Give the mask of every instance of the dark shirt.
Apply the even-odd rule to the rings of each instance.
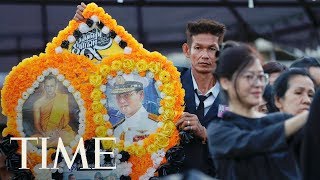
[[[249,118],[241,116],[231,112],[225,112],[223,118],[212,122],[209,126],[207,131],[208,133],[209,149],[214,161],[217,175],[219,179],[235,179],[270,180],[301,179],[301,175],[294,151],[292,145],[296,137],[294,135],[289,139],[285,138],[284,121],[292,116],[281,113],[275,113],[259,118]]]
[[[320,170],[319,166],[320,158],[320,135],[319,137],[320,129],[320,118],[319,114],[320,100],[320,88],[316,93],[313,99],[313,101],[310,108],[308,120],[305,126],[305,133],[303,139],[302,153],[301,160],[302,165],[303,177],[304,180],[319,180],[320,178]]]
[[[183,164],[183,170],[186,171],[192,169],[196,169],[205,173],[211,176],[215,176],[215,172],[212,160],[210,157],[207,144],[203,144],[201,139],[196,138],[196,140],[188,144],[184,145],[185,160]],[[183,89],[185,90],[185,111],[195,115],[196,112],[195,93],[191,74],[191,70],[187,68],[177,68],[181,74],[180,76]],[[226,101],[222,98],[220,92],[215,100],[209,109],[209,110],[203,118],[199,120],[202,125],[207,128],[208,124],[212,121],[217,118],[219,105],[225,105]]]

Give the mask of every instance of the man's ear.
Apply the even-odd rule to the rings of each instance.
[[[275,105],[278,109],[282,109],[283,108],[282,103],[282,99],[280,97],[274,96],[274,101]]]
[[[184,55],[188,58],[190,58],[190,49],[187,43],[184,43],[182,46],[182,48]]]
[[[227,91],[230,87],[230,85],[232,85],[230,80],[226,78],[221,78],[220,77],[219,82],[223,90]]]

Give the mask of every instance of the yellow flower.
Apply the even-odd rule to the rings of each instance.
[[[95,113],[101,112],[103,108],[103,105],[98,101],[94,101],[92,104],[92,108]]]
[[[142,72],[147,70],[148,69],[148,65],[146,61],[144,60],[139,60],[136,64],[136,65],[138,72]]]
[[[126,73],[130,73],[134,68],[135,67],[134,64],[133,60],[128,59],[124,59],[123,62],[123,68]]]
[[[175,111],[172,109],[165,109],[163,113],[161,115],[164,120],[167,121],[167,120],[172,121],[174,119],[175,115]]]
[[[103,126],[98,126],[95,131],[96,136],[99,137],[106,137],[107,133],[107,128]]]
[[[96,87],[100,87],[100,86],[102,83],[102,76],[101,75],[93,74],[95,75],[91,75],[89,79],[90,83]]]
[[[166,108],[173,108],[175,103],[175,98],[174,98],[171,96],[166,96],[162,101],[164,102],[163,106]]]
[[[163,85],[163,90],[161,91],[168,95],[170,95],[174,94],[175,90],[177,87],[175,87],[173,83],[168,83]]]
[[[100,72],[102,76],[106,77],[109,73],[111,69],[110,68],[110,67],[106,65],[102,65],[100,68]]]
[[[161,64],[158,62],[151,62],[149,65],[149,69],[152,73],[157,74],[161,69]]]
[[[102,96],[102,92],[98,89],[97,88],[95,89],[91,92],[91,98],[95,101],[99,101],[100,100]]]
[[[122,62],[118,60],[116,60],[112,62],[111,66],[111,70],[116,71],[120,71],[122,66]]]
[[[161,148],[164,148],[168,146],[169,144],[169,140],[167,135],[162,133],[158,133],[158,135],[157,135],[155,143]]]
[[[161,81],[163,82],[161,83],[166,83],[170,81],[170,73],[166,71],[162,70],[159,75],[160,82]]]
[[[108,140],[105,140],[101,141],[101,142],[104,149],[113,149],[114,145],[115,147],[114,141]]]
[[[103,115],[100,113],[98,113],[94,115],[93,119],[96,125],[103,125],[104,123]]]
[[[154,144],[149,145],[147,148],[147,152],[151,154],[154,152],[155,152],[160,148],[158,147],[153,143]]]
[[[167,121],[165,124],[164,122],[162,133],[168,136],[170,136],[172,133],[176,128],[175,124],[171,121]]]

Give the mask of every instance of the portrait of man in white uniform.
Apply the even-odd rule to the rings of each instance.
[[[123,75],[125,76],[117,76],[114,83],[111,91],[111,95],[114,96],[115,102],[118,109],[125,117],[122,119],[113,126],[114,132],[114,136],[129,143],[136,142],[145,138],[149,135],[155,132],[157,128],[157,115],[148,112],[143,105],[144,95],[144,86],[146,86],[145,81],[141,78],[132,78],[132,76]]]

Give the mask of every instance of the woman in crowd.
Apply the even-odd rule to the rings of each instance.
[[[229,48],[222,52],[219,58],[219,63],[216,71],[220,83],[228,98],[230,112],[224,112],[223,118],[212,121],[207,130],[208,136],[209,149],[213,158],[219,179],[301,179],[301,174],[293,152],[290,147],[291,140],[294,136],[303,126],[306,122],[308,111],[305,111],[294,117],[280,113],[275,113],[268,115],[263,114],[256,111],[256,106],[262,101],[262,94],[267,81],[266,77],[261,66],[259,57],[256,52],[246,45],[240,45],[242,46]]]
[[[315,84],[313,80],[306,70],[301,68],[293,68],[286,72],[285,72],[278,77],[274,84],[275,106],[281,111],[279,112],[284,112],[289,114],[296,115],[304,111],[309,109],[315,92]]]
[[[269,81],[270,85],[273,85],[278,76],[283,72],[287,71],[288,69],[289,68],[284,65],[276,61],[271,61],[263,65],[264,74],[265,73],[269,75]]]
[[[276,112],[280,111],[279,110],[275,105],[274,103],[273,90],[272,86],[269,84],[267,84],[264,90],[263,96],[263,100],[259,104],[257,107],[258,112],[260,112],[266,114]]]

